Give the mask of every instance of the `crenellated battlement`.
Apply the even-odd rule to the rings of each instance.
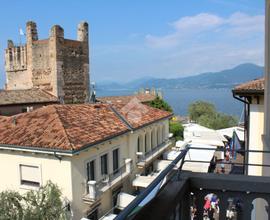
[[[27,70],[27,49],[26,45],[16,46],[13,45],[13,42],[11,46],[11,42],[13,41],[8,41],[8,47],[9,48],[5,49],[5,68],[7,72],[16,71],[22,71]]]
[[[81,22],[77,28],[77,40],[64,39],[64,30],[60,25],[55,25],[50,29],[49,38],[44,40],[38,38],[38,32],[36,23],[30,20],[26,25],[26,44],[17,46],[10,40],[8,40],[8,44],[5,50],[5,67],[7,79],[6,85],[6,89],[10,90],[38,88],[45,90],[62,99],[66,103],[83,103],[88,101],[89,97],[89,59],[88,36],[88,26],[87,22]]]

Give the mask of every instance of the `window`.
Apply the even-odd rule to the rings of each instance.
[[[151,148],[154,148],[154,132],[152,130],[151,135]]]
[[[39,166],[25,165],[20,164],[20,181],[21,185],[24,185],[38,187],[40,186],[40,170]]]
[[[93,180],[95,180],[95,160],[93,160],[87,163],[87,182]]]
[[[115,175],[119,170],[118,171],[119,167],[119,149],[115,149],[114,151],[113,149],[113,171]]]
[[[137,142],[137,152],[141,152],[140,147],[140,137],[138,137]]]
[[[101,175],[107,175],[108,173],[108,158],[107,154],[103,154],[105,155],[101,156]]]
[[[145,152],[148,152],[148,145],[147,132],[145,135]]]

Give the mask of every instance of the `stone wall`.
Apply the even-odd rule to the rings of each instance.
[[[89,98],[89,60],[88,37],[88,24],[85,22],[79,23],[77,31],[77,40],[64,39],[64,30],[60,26],[56,25],[51,28],[50,36],[49,39],[39,40],[36,25],[34,22],[27,22],[27,35],[26,37],[27,41],[26,45],[18,47],[14,46],[12,41],[8,40],[8,47],[5,54],[6,64],[5,66],[7,78],[6,89],[21,89],[38,88],[43,89],[60,98],[65,103],[81,103],[88,102]]]

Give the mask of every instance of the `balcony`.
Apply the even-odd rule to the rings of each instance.
[[[110,174],[103,177],[101,180],[97,181],[89,181],[87,184],[88,189],[88,193],[87,194],[83,196],[83,200],[87,203],[93,203],[97,201],[103,193],[118,183],[122,181],[131,174],[132,170],[132,160],[130,159],[126,159],[124,165]]]
[[[153,148],[149,151],[143,154],[137,156],[139,156],[139,158],[137,164],[138,167],[142,168],[154,161],[154,160],[167,150],[171,145],[172,144],[170,140],[166,140],[166,141],[160,144],[154,148]]]
[[[186,155],[192,147],[187,147],[161,174],[114,219],[121,220],[128,219],[141,220],[145,219],[152,220],[161,220],[165,219],[174,220],[200,220],[205,219],[210,220],[249,220],[253,219],[260,220],[265,220],[270,219],[270,211],[269,207],[270,201],[270,177],[253,176],[230,174],[206,173],[200,173],[180,170],[184,163],[190,163],[193,161],[185,160]],[[269,170],[270,164],[247,164],[243,163],[242,167],[255,166],[259,166]],[[241,154],[253,152],[249,151],[238,150]],[[180,161],[181,165],[179,169],[175,169],[175,165],[179,163]],[[265,153],[269,155],[270,151],[260,151],[260,153]],[[254,151],[254,153],[259,153],[259,151]],[[168,180],[164,183],[164,179]],[[215,202],[212,202],[213,197]],[[194,161],[197,163],[200,161]]]

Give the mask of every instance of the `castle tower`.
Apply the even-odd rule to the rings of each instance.
[[[6,89],[11,90],[37,88],[42,89],[56,96],[65,103],[81,103],[88,102],[89,98],[89,62],[88,25],[86,22],[82,22],[78,25],[77,34],[77,40],[64,39],[64,29],[58,25],[53,26],[50,31],[50,35],[48,39],[40,40],[38,38],[38,33],[36,23],[32,21],[28,21],[26,27],[26,45],[15,46],[11,40],[8,41],[8,46],[5,52],[5,68],[7,77]]]

